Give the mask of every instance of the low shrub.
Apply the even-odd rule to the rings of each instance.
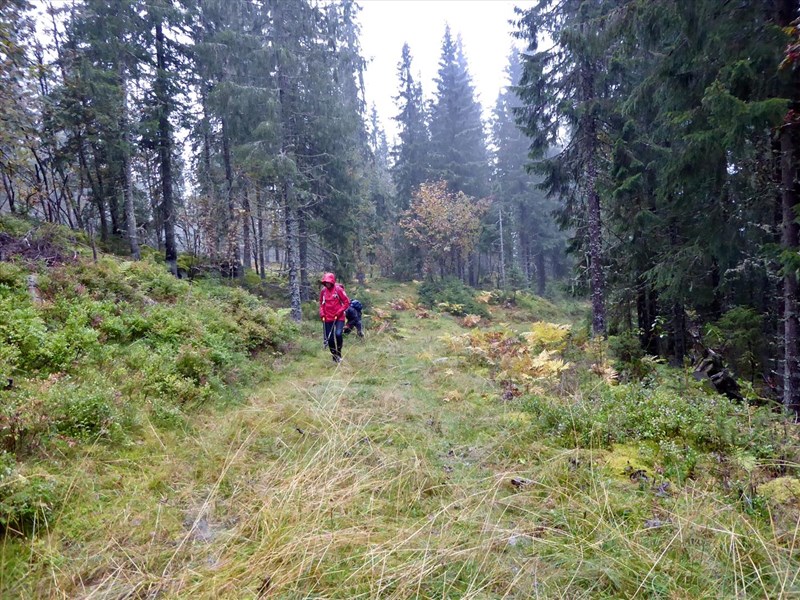
[[[569,327],[552,324],[537,323],[532,333],[519,335],[507,329],[484,330],[480,329],[463,335],[450,337],[448,341],[451,349],[473,364],[489,368],[491,377],[501,383],[508,389],[529,389],[554,380],[570,366],[563,359],[559,353],[569,332]]]
[[[468,314],[477,315],[488,319],[492,316],[485,305],[477,301],[475,297],[475,290],[465,285],[461,280],[452,277],[440,280],[429,280],[421,284],[418,291],[420,303],[429,308],[438,308],[456,316],[464,316]]]
[[[148,406],[155,422],[179,423],[180,407],[198,405],[230,394],[229,387],[263,373],[263,367],[257,368],[250,358],[261,351],[279,352],[297,331],[283,313],[270,309],[258,298],[242,289],[208,280],[193,285],[170,276],[163,265],[151,261],[129,262],[103,256],[96,263],[76,261],[47,269],[39,278],[43,302],[35,305],[27,288],[28,269],[23,265],[0,263],[0,382],[14,381],[7,389],[0,389],[0,447],[11,453],[29,453],[54,439],[113,440],[125,435]]]
[[[599,392],[583,396],[576,402],[567,402],[557,399],[530,395],[523,403],[539,430],[544,434],[560,440],[563,445],[581,447],[606,447],[619,443],[652,443],[665,449],[662,454],[675,456],[692,452],[705,452],[731,453],[741,450],[760,458],[776,458],[783,450],[775,440],[775,428],[781,417],[762,407],[753,407],[734,402],[720,396],[708,396],[698,391],[690,391],[679,394],[665,386],[651,387],[645,384],[631,383],[614,386],[602,385]],[[681,451],[665,451],[678,446]]]
[[[0,453],[0,533],[24,534],[32,532],[41,526],[45,526],[55,507],[57,496],[55,486],[52,481],[38,475],[22,476],[16,471],[14,458],[9,454]]]
[[[657,363],[657,359],[647,356],[642,348],[637,333],[630,331],[614,336],[610,336],[608,340],[608,347],[610,352],[615,359],[613,367],[626,379],[633,380],[640,380],[653,374]]]
[[[111,438],[114,434],[119,432],[120,420],[113,404],[112,392],[110,388],[70,381],[67,381],[51,390],[51,395],[55,401],[50,413],[54,415],[54,424],[56,429],[60,434],[80,439],[91,440],[99,438]]]

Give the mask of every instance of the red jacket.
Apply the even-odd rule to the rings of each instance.
[[[344,289],[341,285],[335,283],[335,278],[330,274],[326,274],[326,278],[322,280],[334,283],[333,288],[329,289],[325,286],[320,290],[319,305],[320,303],[319,313],[321,318],[326,322],[345,321],[345,312],[349,306],[350,301]]]

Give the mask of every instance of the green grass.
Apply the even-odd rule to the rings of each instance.
[[[385,305],[391,298],[415,299],[415,286],[377,282],[366,289],[372,308],[392,312],[396,326],[382,335],[368,328],[366,340],[346,337],[343,365],[336,367],[321,346],[318,323],[304,323],[290,353],[271,362],[269,380],[246,389],[243,403],[205,405],[183,412],[175,423],[144,419],[135,433],[118,442],[81,443],[26,462],[25,472],[53,482],[64,495],[57,511],[28,538],[6,536],[0,554],[0,593],[3,597],[324,598],[790,598],[800,595],[800,542],[797,538],[798,503],[788,494],[759,495],[759,486],[779,473],[797,478],[796,435],[759,410],[728,405],[685,382],[681,374],[664,369],[650,384],[609,385],[590,371],[597,349],[584,347],[578,335],[566,351],[573,365],[557,379],[534,383],[507,399],[493,369],[453,353],[447,338],[466,332],[452,316],[438,314],[419,320],[414,310],[392,311]],[[531,329],[525,308],[491,308],[495,322],[508,321],[519,333]],[[691,474],[674,467],[689,455],[695,463]]]

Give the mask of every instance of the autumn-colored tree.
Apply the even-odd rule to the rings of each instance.
[[[476,243],[481,226],[481,219],[487,208],[486,203],[474,199],[461,192],[453,193],[448,191],[446,181],[422,183],[414,193],[410,209],[405,212],[400,224],[411,244],[419,248],[423,258],[423,267],[427,276],[432,277],[437,269],[442,277],[455,274],[463,278],[466,264],[466,259]]]

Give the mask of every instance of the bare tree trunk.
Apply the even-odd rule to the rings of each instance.
[[[546,283],[547,279],[546,274],[546,263],[544,250],[542,250],[536,254],[537,294],[540,296],[544,296],[546,289]]]
[[[519,246],[518,265],[525,278],[526,285],[530,287],[531,281],[531,257],[529,233],[526,226],[528,209],[524,202],[519,202],[517,209],[518,213],[517,220],[518,242]]]
[[[212,176],[211,155],[211,144],[210,121],[208,116],[207,91],[203,88],[201,94],[202,119],[200,123],[202,134],[202,157],[203,171],[199,181],[201,192],[207,199],[210,213],[215,213],[217,209],[216,187]],[[209,238],[209,253],[215,262],[219,261],[222,250],[221,227],[218,219],[212,217],[207,227]]]
[[[302,319],[301,300],[301,288],[299,268],[300,259],[297,226],[296,205],[294,195],[294,182],[290,175],[285,175],[282,181],[286,244],[286,258],[289,276],[289,285],[291,312],[291,318],[299,323]],[[295,157],[294,136],[296,132],[295,115],[293,111],[293,94],[296,84],[291,82],[289,67],[280,57],[276,66],[279,93],[281,133],[281,151],[283,155]],[[282,10],[286,3],[274,2],[275,42],[279,49],[283,47],[289,36],[283,25],[288,22]]]
[[[165,251],[165,260],[169,270],[173,275],[177,276],[177,250],[175,236],[175,227],[176,219],[173,195],[171,164],[172,143],[169,119],[169,102],[166,77],[165,41],[162,24],[160,20],[156,22],[156,45],[157,61],[156,94],[158,105],[158,145],[161,170],[161,182]]]
[[[800,416],[800,324],[798,318],[798,303],[800,299],[800,289],[796,272],[790,268],[785,268],[783,280],[784,316],[784,353],[783,402],[786,409]],[[782,245],[785,252],[797,253],[800,243],[800,230],[795,209],[797,202],[796,183],[797,169],[792,132],[789,125],[785,125],[780,135],[781,149],[781,187],[782,209]]]
[[[141,256],[139,247],[132,189],[132,176],[129,133],[129,117],[127,79],[124,66],[120,60],[120,78],[122,94],[122,114],[120,119],[122,168],[122,180],[126,227],[131,254],[135,260],[139,260]]]
[[[262,280],[266,280],[266,271],[265,260],[266,256],[265,249],[264,226],[262,199],[260,187],[257,184],[255,194],[256,208],[257,252],[258,256],[259,274]]]
[[[506,277],[505,258],[504,229],[503,231],[503,219],[502,206],[499,211],[499,225],[500,247],[500,261],[499,265],[500,269],[500,281],[502,289],[506,289],[507,287]]]
[[[239,249],[237,232],[238,232],[235,201],[233,189],[234,187],[234,180],[230,149],[230,144],[227,123],[224,117],[221,122],[222,128],[223,159],[226,179],[226,188],[228,215],[228,222],[226,230],[226,259],[229,263],[229,273],[232,278],[241,276]]]
[[[686,348],[685,319],[685,308],[683,302],[679,300],[675,300],[672,304],[672,313],[670,325],[669,340],[668,339],[672,364],[679,367],[683,366]],[[678,227],[674,219],[673,219],[669,226],[669,240],[670,244],[673,248],[677,248],[679,244],[679,232]]]
[[[156,245],[159,251],[164,250],[163,235],[163,212],[160,203],[160,186],[153,172],[151,162],[147,156],[145,162],[146,175],[148,184],[151,208],[151,212],[153,217],[153,228],[156,238]]]
[[[592,317],[592,330],[593,336],[604,336],[606,332],[604,297],[604,277],[602,261],[602,236],[599,195],[596,188],[596,167],[593,152],[589,158],[587,169],[587,189],[588,193],[587,204],[589,226],[588,227],[588,238],[590,267]]]
[[[654,326],[658,310],[656,298],[656,293],[647,283],[643,275],[638,276],[638,282],[636,290],[637,324],[640,334],[640,345],[648,354],[655,355],[659,354],[658,339]]]
[[[673,362],[674,366],[682,367],[686,353],[686,328],[685,309],[683,303],[676,301],[673,305],[673,310],[671,328],[672,350]]]
[[[284,201],[286,248],[287,264],[288,268],[291,314],[291,318],[298,323],[302,320],[300,275],[299,270],[299,248],[297,230],[297,220],[293,203],[293,183],[289,180],[284,183]]]
[[[243,210],[242,221],[243,247],[243,266],[245,271],[252,269],[252,251],[250,229],[251,217],[250,192],[249,185],[243,190],[242,197]]]
[[[298,242],[299,254],[300,285],[301,301],[307,301],[311,299],[311,290],[309,282],[308,263],[308,233],[307,218],[305,210],[299,208],[298,213],[298,230],[299,238]]]
[[[92,172],[85,157],[85,152],[80,143],[81,149],[81,153],[84,154],[84,162],[86,166],[86,172],[92,191],[92,199],[97,209],[101,227],[100,238],[102,242],[106,242],[108,238],[108,218],[105,210],[104,193],[104,188],[102,179],[99,173],[95,169],[95,177],[92,176]],[[94,155],[95,165],[97,165],[98,156]]]
[[[13,214],[15,213],[15,191],[13,186],[13,182],[10,177],[3,173],[2,176],[3,184],[7,199],[8,199],[10,212]]]

